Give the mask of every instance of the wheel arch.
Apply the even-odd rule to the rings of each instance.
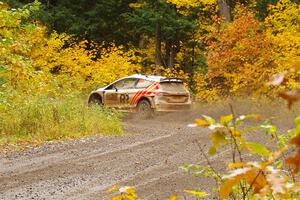
[[[150,104],[152,109],[153,107],[154,109],[154,103],[152,99],[154,99],[152,97],[142,96],[138,101],[136,105],[137,105],[143,100],[147,100]]]
[[[101,95],[99,93],[95,92],[94,92],[90,94],[88,100],[88,104],[90,104],[93,100],[97,99],[100,100],[101,103],[103,103],[103,99]]]

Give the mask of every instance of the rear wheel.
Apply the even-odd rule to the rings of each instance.
[[[138,116],[143,119],[148,119],[152,117],[153,117],[154,113],[150,103],[148,100],[144,99],[145,100],[142,100],[138,103],[137,108]]]

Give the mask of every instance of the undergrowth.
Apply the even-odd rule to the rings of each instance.
[[[121,114],[98,106],[94,106],[88,107],[82,98],[75,97],[67,97],[60,99],[52,99],[45,96],[25,96],[17,101],[16,100],[1,102],[0,124],[0,145],[6,144],[27,143],[40,143],[48,141],[79,138],[91,135],[122,135],[122,128],[119,119]]]

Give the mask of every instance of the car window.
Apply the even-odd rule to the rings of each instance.
[[[114,84],[115,88],[120,89],[129,89],[134,88],[136,81],[136,79],[132,78],[128,79],[124,79],[119,81]]]
[[[161,83],[160,84],[160,88],[165,91],[178,92],[185,92],[186,90],[183,83],[171,82],[163,82]]]
[[[140,88],[138,89],[142,88],[146,88],[152,84],[152,82],[144,79],[139,79],[136,85],[136,88]]]

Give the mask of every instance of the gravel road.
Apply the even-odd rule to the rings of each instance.
[[[125,119],[123,123],[127,135],[116,137],[94,137],[77,141],[71,141],[58,144],[47,144],[41,147],[0,157],[0,199],[6,200],[31,199],[109,199],[110,195],[104,191],[115,185],[124,186],[124,185],[135,186],[138,192],[139,199],[148,200],[162,200],[175,193],[179,195],[179,199],[194,199],[182,193],[183,189],[198,189],[206,191],[214,184],[203,177],[196,177],[184,173],[179,167],[186,163],[207,164],[195,141],[199,141],[199,143],[205,150],[209,147],[208,130],[201,128],[188,128],[187,124],[191,123],[200,114],[195,112],[188,113],[167,114],[148,120]],[[228,156],[227,151],[223,151],[220,155],[212,158],[216,167],[224,166]],[[215,109],[218,115],[223,114],[221,110]],[[211,195],[208,199],[214,198]]]
[[[198,128],[194,129],[186,127],[188,123],[192,122],[192,116],[188,113],[181,113],[177,115],[168,114],[144,121],[133,119],[126,119],[123,123],[127,135],[119,137],[94,137],[88,139],[58,144],[48,144],[39,148],[13,154],[0,159],[0,199],[8,200],[13,199],[109,199],[109,195],[104,191],[115,185],[126,185],[135,186],[141,199],[166,199],[175,192],[183,198],[182,190],[195,188],[199,185],[206,189],[209,185],[203,180],[184,173],[179,167],[186,163],[205,163],[194,140],[200,141],[204,146],[209,142],[207,136],[208,132],[204,129]]]

